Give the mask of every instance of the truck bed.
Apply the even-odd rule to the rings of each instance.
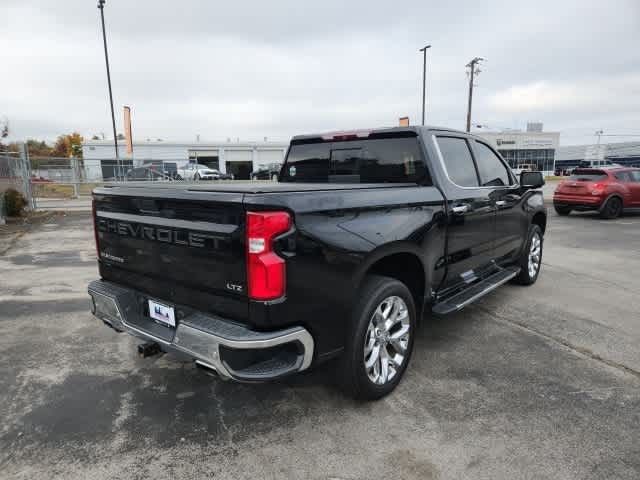
[[[192,182],[139,182],[133,181],[125,183],[108,183],[96,189],[94,193],[111,194],[120,194],[126,191],[129,195],[134,190],[146,190],[154,197],[158,192],[164,195],[170,192],[191,192],[195,193],[204,192],[236,193],[245,194],[314,192],[319,191],[333,191],[379,189],[405,187],[416,187],[411,183],[333,183],[313,183],[234,181]]]

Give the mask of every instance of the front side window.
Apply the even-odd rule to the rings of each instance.
[[[510,177],[506,167],[500,159],[488,146],[483,143],[476,141],[475,146],[476,160],[480,177],[481,186],[507,186],[511,184]]]
[[[639,170],[629,171],[631,177],[634,182],[640,182],[640,172]]]
[[[442,137],[438,136],[437,140],[440,152],[441,152],[448,176],[452,182],[459,186],[466,187],[478,187],[478,178],[472,156],[467,142],[464,138],[450,137]]]

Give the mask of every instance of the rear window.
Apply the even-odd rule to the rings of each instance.
[[[578,170],[574,170],[574,171],[568,180],[575,181],[590,182],[604,180],[608,178],[607,174],[605,172],[596,170],[586,170],[582,171]]]
[[[303,141],[299,143],[292,142],[281,176],[281,181],[286,182],[351,183],[415,183],[426,180],[430,183],[423,156],[416,136],[402,136],[404,137],[356,139],[345,141]]]

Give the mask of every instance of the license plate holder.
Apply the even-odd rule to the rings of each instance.
[[[169,327],[174,328],[176,327],[175,316],[175,311],[173,307],[151,300],[148,300],[149,314],[150,318],[163,325]]]

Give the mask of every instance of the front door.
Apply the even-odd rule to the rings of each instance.
[[[493,258],[493,245],[495,226],[495,204],[491,197],[492,189],[480,187],[478,174],[467,138],[448,134],[444,136],[437,136],[436,140],[445,170],[450,181],[447,190],[448,212],[447,249],[445,257],[446,275],[443,288],[454,287],[472,282],[482,275],[484,270],[491,266]]]
[[[496,216],[493,249],[493,256],[498,264],[513,262],[518,256],[524,240],[527,236],[528,225],[522,211],[522,197],[520,189],[507,165],[490,146],[480,140],[472,140],[472,146],[475,160],[478,170],[481,187],[490,190],[490,197],[496,209]]]

